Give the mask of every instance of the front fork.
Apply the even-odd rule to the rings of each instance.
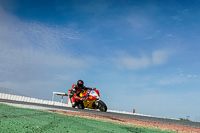
[[[99,103],[98,104],[99,100],[100,99],[96,100],[94,104],[95,104],[95,107],[98,107]]]

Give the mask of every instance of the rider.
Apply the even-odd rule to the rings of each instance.
[[[74,109],[76,105],[75,101],[78,100],[85,100],[85,97],[81,98],[83,97],[80,97],[79,93],[80,95],[80,93],[85,91],[89,89],[89,90],[93,89],[89,87],[85,87],[84,84],[83,80],[78,80],[76,84],[73,84],[71,89],[70,96],[71,101],[72,105],[72,106]]]

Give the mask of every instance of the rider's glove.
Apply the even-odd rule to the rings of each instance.
[[[83,97],[81,98],[79,99],[83,101],[85,100],[85,97]]]

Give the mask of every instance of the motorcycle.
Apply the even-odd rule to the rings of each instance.
[[[97,88],[92,88],[94,89],[84,91],[79,94],[79,95],[81,98],[85,98],[85,100],[76,100],[76,102],[75,102],[77,107],[80,109],[88,108],[91,109],[98,109],[102,112],[106,112],[107,111],[107,107],[105,103],[101,100],[99,99],[100,95],[98,90],[95,89]],[[72,90],[68,90],[69,92]]]

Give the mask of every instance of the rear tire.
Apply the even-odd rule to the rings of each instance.
[[[103,101],[99,100],[98,103],[98,109],[102,112],[106,112],[107,111],[107,107],[105,103]]]

